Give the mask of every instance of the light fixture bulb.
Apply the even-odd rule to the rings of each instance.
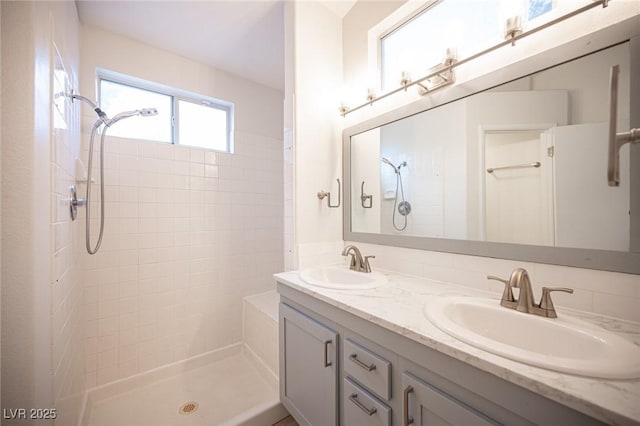
[[[515,44],[515,38],[521,34],[522,34],[523,30],[520,16],[516,15],[517,16],[512,16],[506,19],[505,28],[505,40],[511,40],[513,47]]]
[[[411,83],[411,76],[410,71],[406,70],[403,70],[401,74],[401,76],[400,85],[405,88],[405,92],[407,90],[407,86]]]
[[[341,102],[339,109],[339,111],[340,115],[345,116],[346,114],[350,109],[347,105],[344,104],[344,102]]]
[[[458,54],[457,47],[453,46],[446,49],[445,59],[445,63],[446,65],[450,65],[455,62],[457,62],[458,56]]]
[[[373,102],[376,98],[377,97],[374,89],[372,88],[368,88],[367,93],[367,101],[372,104]]]

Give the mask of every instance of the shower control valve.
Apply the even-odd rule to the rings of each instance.
[[[76,188],[74,184],[69,187],[70,197],[70,213],[72,221],[77,218],[77,210],[78,206],[85,206],[87,202],[86,198],[78,198],[76,192]]]

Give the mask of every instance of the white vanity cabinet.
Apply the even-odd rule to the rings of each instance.
[[[604,424],[597,420],[550,399],[467,364],[400,334],[376,324],[295,288],[279,283],[278,288],[281,295],[280,314],[280,388],[281,402],[300,424],[321,426],[458,425],[593,425]]]
[[[333,425],[338,423],[338,359],[337,355],[338,335],[335,331],[327,327],[308,316],[282,303],[279,310],[280,324],[280,400],[301,425]]]

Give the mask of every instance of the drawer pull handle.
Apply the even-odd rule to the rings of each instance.
[[[375,407],[370,409],[364,406],[357,398],[358,394],[354,392],[350,395],[349,400],[352,402],[359,408],[369,416],[371,416],[377,412],[377,410]]]
[[[409,415],[409,394],[413,392],[413,387],[409,385],[405,389],[403,393],[403,426],[408,426],[413,423],[414,419]]]
[[[332,342],[332,340],[326,340],[324,343],[324,367],[328,367],[332,365],[332,362],[328,360],[328,347]]]
[[[354,354],[349,355],[349,359],[355,363],[357,365],[367,371],[370,372],[376,369],[376,365],[375,364],[371,364],[369,365],[364,363],[357,358],[357,353],[352,353]]]

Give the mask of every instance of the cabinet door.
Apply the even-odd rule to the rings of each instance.
[[[403,426],[414,425],[419,426],[428,425],[432,426],[449,425],[494,425],[498,424],[477,411],[405,371],[402,375],[403,405],[402,414]]]
[[[338,402],[337,333],[308,316],[284,304],[280,304],[280,399],[299,424],[320,426],[338,424]]]

